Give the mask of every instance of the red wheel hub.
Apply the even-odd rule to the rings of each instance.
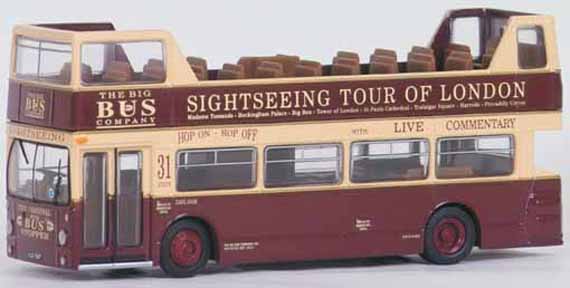
[[[454,254],[458,252],[463,248],[466,241],[466,230],[465,226],[459,219],[451,218],[446,218],[442,220],[435,226],[433,234],[433,242],[435,247],[439,253],[447,255]]]
[[[180,230],[174,237],[171,242],[170,247],[170,252],[171,258],[176,265],[183,266],[191,266],[197,263],[200,259],[202,252],[202,246],[201,239],[198,233],[192,230]]]

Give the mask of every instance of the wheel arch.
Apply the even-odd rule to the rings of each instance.
[[[423,227],[427,227],[429,221],[432,216],[441,209],[453,207],[458,208],[465,212],[470,216],[473,221],[475,228],[476,237],[475,244],[476,248],[481,246],[482,233],[479,218],[475,210],[468,205],[458,202],[445,202],[441,203],[434,208],[428,216]],[[425,234],[425,228],[424,231]]]
[[[210,237],[211,247],[212,249],[210,259],[212,260],[219,261],[219,256],[218,238],[214,226],[210,224],[210,222],[201,217],[188,215],[180,215],[169,223],[166,228],[164,234],[170,227],[176,223],[183,221],[193,221],[198,223],[204,227],[207,231]]]

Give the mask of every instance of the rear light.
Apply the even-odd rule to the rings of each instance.
[[[65,266],[67,263],[65,256],[60,256],[59,261],[60,266]]]
[[[65,246],[67,242],[67,238],[68,236],[66,231],[62,229],[62,230],[59,231],[58,236],[58,242],[59,246]]]

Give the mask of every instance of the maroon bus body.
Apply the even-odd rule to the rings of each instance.
[[[164,233],[171,223],[182,217],[195,217],[203,220],[212,233],[216,243],[215,256],[221,265],[241,263],[268,262],[416,254],[423,250],[423,231],[431,213],[442,206],[457,205],[467,209],[475,220],[479,235],[478,246],[485,249],[556,245],[562,245],[560,179],[502,182],[483,182],[479,184],[453,184],[340,190],[322,192],[318,191],[299,193],[276,193],[257,195],[196,197],[196,205],[177,205],[176,200],[185,198],[182,192],[179,199],[145,199],[143,206],[143,245],[133,249],[115,248],[113,244],[113,229],[109,229],[108,244],[104,249],[82,250],[82,203],[75,203],[67,207],[56,207],[8,197],[10,218],[16,219],[20,205],[49,210],[51,221],[55,222],[56,229],[50,233],[50,241],[36,240],[21,236],[17,228],[14,235],[8,237],[8,245],[14,249],[10,257],[49,266],[77,269],[80,264],[151,260],[158,266],[160,255],[160,244]],[[63,248],[57,245],[57,233],[61,228],[70,231],[70,244]],[[365,233],[357,230],[354,219],[369,219],[372,224]],[[228,248],[229,243],[254,243],[251,250],[233,250]],[[108,219],[114,219],[114,205],[109,203]],[[63,254],[72,262],[61,265],[58,260]],[[170,205],[169,213],[160,213],[159,206]],[[42,254],[41,258],[36,259],[34,254]]]

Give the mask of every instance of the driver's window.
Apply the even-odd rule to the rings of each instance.
[[[463,17],[454,19],[452,26],[452,33],[451,42],[456,44],[460,44],[464,45],[469,46],[471,53],[474,57],[478,57],[480,54],[480,17]]]
[[[91,43],[82,45],[81,54],[81,79],[83,84],[88,85],[122,84],[160,83],[165,81],[166,75],[164,60],[163,45],[160,41],[144,41],[140,42]]]

